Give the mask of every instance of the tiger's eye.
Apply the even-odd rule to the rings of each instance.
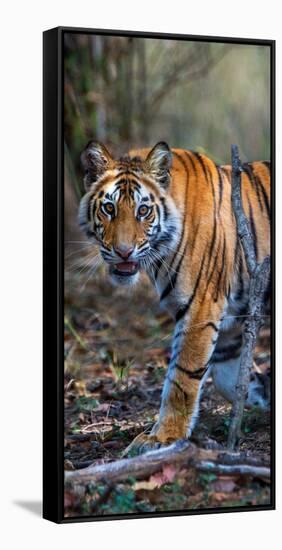
[[[138,209],[138,215],[142,217],[144,217],[147,213],[148,215],[149,210],[150,210],[148,206],[146,205],[141,205]]]
[[[103,203],[103,208],[106,213],[112,215],[114,212],[114,205],[112,203],[108,202],[104,204]]]

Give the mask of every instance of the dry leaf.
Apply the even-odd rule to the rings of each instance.
[[[172,465],[164,465],[163,468],[162,472],[157,472],[159,473],[154,474],[150,477],[150,481],[155,481],[158,485],[159,487],[166,483],[171,483],[174,479],[176,474],[176,470],[174,466]]]
[[[229,493],[233,492],[236,487],[236,483],[230,478],[224,478],[222,477],[212,483],[212,489],[216,492],[223,493]]]
[[[143,490],[153,490],[158,487],[159,487],[158,483],[156,481],[152,481],[148,480],[150,481],[143,481],[137,482],[133,485],[133,489],[136,491]]]
[[[171,483],[174,479],[176,474],[176,468],[172,465],[164,465],[162,471],[155,474],[151,475],[148,481],[136,482],[133,487],[134,490],[154,490],[155,488],[159,488],[163,485],[167,483]]]

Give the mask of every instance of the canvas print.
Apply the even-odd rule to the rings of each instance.
[[[271,237],[271,47],[266,44],[174,37],[119,35],[109,33],[65,31],[64,36],[63,73],[64,95],[64,347],[64,518],[103,518],[264,508],[271,505],[272,406],[270,265]]]

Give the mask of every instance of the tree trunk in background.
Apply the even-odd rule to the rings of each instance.
[[[95,104],[96,110],[96,122],[95,137],[98,141],[105,142],[107,137],[107,120],[105,104],[104,89],[102,77],[102,72],[101,67],[103,60],[103,37],[91,35],[90,38],[90,46],[91,56],[93,63],[93,67],[94,73],[93,78],[95,81],[95,90],[97,97]]]
[[[138,106],[139,135],[140,140],[143,145],[148,145],[148,117],[147,94],[147,78],[146,55],[146,44],[145,40],[141,39],[137,39],[136,44],[138,64],[137,70],[138,88],[137,96]]]
[[[133,95],[133,73],[134,51],[134,40],[130,37],[127,42],[125,53],[123,60],[124,68],[124,80],[121,87],[124,91],[122,99],[123,101],[123,108],[120,114],[122,121],[122,137],[126,143],[126,148],[129,147],[133,137]]]

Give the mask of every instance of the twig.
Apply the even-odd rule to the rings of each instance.
[[[69,318],[65,315],[64,318],[64,324],[69,330],[79,344],[83,349],[87,351],[88,349],[88,347],[84,340],[83,340],[73,326]]]
[[[136,478],[145,478],[150,475],[161,470],[165,464],[184,465],[201,470],[232,474],[249,475],[256,477],[270,478],[270,470],[268,465],[255,463],[251,458],[239,453],[235,454],[224,451],[202,449],[187,440],[181,440],[167,447],[157,450],[152,451],[134,458],[122,459],[106,464],[88,467],[81,470],[65,472],[65,481],[82,483],[91,481],[98,482],[105,479],[109,482],[115,482],[132,476]]]
[[[250,279],[249,292],[248,315],[244,323],[243,336],[243,344],[238,379],[236,387],[236,398],[233,404],[231,414],[231,419],[227,444],[229,449],[234,449],[239,440],[245,402],[249,384],[250,374],[253,362],[253,351],[256,343],[257,335],[262,324],[262,315],[264,307],[264,299],[270,276],[270,258],[268,255],[261,264],[257,264],[254,241],[248,220],[243,210],[241,192],[241,174],[242,170],[237,146],[233,144],[231,148],[232,166],[232,189],[231,194],[232,204],[237,226],[237,231],[242,247]]]

